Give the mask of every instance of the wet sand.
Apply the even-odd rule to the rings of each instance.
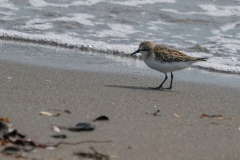
[[[66,131],[61,131],[69,137],[63,141],[72,142],[90,140],[104,141],[105,140],[111,140],[111,143],[94,144],[90,143],[72,146],[70,145],[61,145],[54,150],[37,149],[33,152],[23,154],[30,158],[51,160],[66,159],[80,159],[72,153],[81,151],[92,152],[88,147],[92,146],[101,153],[108,154],[112,159],[127,160],[151,160],[162,159],[166,160],[179,159],[196,159],[203,160],[238,159],[240,156],[239,150],[240,146],[240,120],[239,118],[240,90],[232,88],[209,84],[179,81],[179,79],[175,80],[171,91],[165,90],[150,90],[148,87],[158,86],[162,79],[154,77],[140,75],[122,74],[102,72],[78,71],[52,68],[30,65],[7,61],[0,61],[0,87],[1,93],[0,100],[1,104],[0,111],[0,117],[9,117],[11,122],[18,131],[39,142],[56,142],[61,141],[49,137],[54,134],[50,125],[72,126],[80,122],[90,122],[97,117],[101,115],[107,115],[111,121],[99,122],[92,122],[97,128],[91,132],[81,132],[77,133]],[[48,109],[70,110],[73,114],[63,114],[58,117],[47,117],[38,114],[42,111],[47,111],[53,113],[59,112]],[[236,118],[231,120],[224,119],[200,118],[202,113],[211,114],[220,114],[224,117]],[[151,114],[160,109],[159,117]],[[11,159],[0,155],[0,159]]]

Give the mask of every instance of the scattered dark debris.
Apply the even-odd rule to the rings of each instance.
[[[109,118],[107,116],[103,115],[104,116],[101,116],[93,120],[93,122],[98,121],[109,121]]]
[[[156,112],[152,113],[145,112],[147,113],[145,114],[150,114],[154,116],[161,116],[161,115],[157,113],[161,113],[160,112],[159,108]]]
[[[209,117],[207,118],[221,119],[229,120],[236,119],[234,117],[230,117],[228,118],[224,117],[221,115],[214,114],[210,115],[202,113],[202,116],[201,114],[200,118]]]
[[[66,142],[48,143],[40,143],[32,140],[28,138],[24,135],[21,134],[16,131],[18,130],[12,130],[14,131],[7,133],[8,134],[4,135],[4,139],[1,139],[0,144],[5,144],[5,145],[9,143],[19,146],[27,147],[28,146],[40,148],[55,148],[62,144],[69,145],[75,145],[85,143],[108,143],[112,141],[96,141],[90,140],[86,141],[74,142]],[[5,143],[2,143],[3,142]]]
[[[59,139],[66,139],[68,137],[64,134],[54,134],[56,135],[52,135],[51,137]]]
[[[55,143],[45,143],[47,144],[37,142],[30,139],[26,137],[27,136],[21,134],[16,131],[18,130],[14,130],[11,132],[9,132],[5,134],[3,139],[1,140],[7,143],[11,143],[16,145],[19,146],[30,146],[34,147],[43,148],[56,147],[61,144],[61,142]]]
[[[87,158],[97,160],[110,160],[110,157],[108,155],[100,153],[98,151],[97,152],[95,148],[91,147],[90,148],[93,152],[94,153],[80,152],[75,153],[73,154],[82,158]]]
[[[8,120],[9,119],[5,119],[3,122],[3,119],[0,119],[0,145],[3,146],[7,147],[2,152],[2,154],[10,154],[17,153],[21,148],[21,150],[25,152],[29,152],[36,148],[45,148],[43,149],[51,148],[55,148],[62,144],[67,145],[76,145],[86,143],[108,143],[112,141],[99,141],[89,140],[85,141],[69,142],[60,142],[62,141],[55,143],[40,143],[30,139],[27,136],[20,133],[15,129],[11,127],[11,125]],[[81,130],[91,130],[95,129],[95,126],[91,124],[87,123],[80,123],[76,125],[76,127],[72,130],[76,129]],[[22,158],[22,157],[21,153],[20,155],[14,155],[14,157],[17,157]],[[65,136],[58,136],[63,138]]]

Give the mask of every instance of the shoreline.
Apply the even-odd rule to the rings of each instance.
[[[136,74],[150,76],[154,78],[159,78],[159,82],[164,78],[164,74],[158,72],[149,68],[145,65],[143,61],[137,59],[109,54],[104,54],[92,52],[85,52],[78,49],[69,49],[58,47],[48,46],[36,44],[32,44],[20,42],[16,43],[3,41],[1,55],[1,60],[11,61],[18,64],[27,64],[35,66],[51,67],[60,69],[69,70],[85,71],[96,72],[107,72],[121,74]],[[217,72],[206,70],[199,68],[192,67],[179,71],[174,72],[174,81],[178,79],[183,81],[217,85],[230,87],[235,88],[240,88],[240,79],[239,75],[235,74]]]
[[[89,140],[111,140],[111,143],[101,144],[87,144],[72,146],[61,145],[54,150],[36,149],[36,152],[26,153],[27,157],[38,159],[78,159],[78,157],[73,156],[73,152],[81,151],[92,152],[88,147],[92,146],[101,153],[107,154],[113,159],[137,159],[141,160],[150,159],[170,159],[236,159],[240,157],[238,139],[240,139],[239,130],[240,119],[239,118],[239,96],[240,90],[231,87],[185,81],[178,79],[174,81],[173,89],[169,91],[158,91],[147,89],[159,83],[159,77],[150,77],[140,73],[132,74],[105,72],[99,72],[79,70],[73,70],[39,66],[0,60],[1,71],[0,78],[0,86],[1,94],[0,99],[1,105],[0,112],[2,117],[8,117],[13,125],[18,131],[39,142],[59,142],[49,136],[55,133],[51,130],[51,125],[71,126],[81,122],[90,122],[97,117],[101,115],[107,115],[111,121],[105,122],[95,122],[96,128],[93,132],[87,132],[75,133],[64,131],[62,133],[67,134],[68,138],[64,141],[71,142]],[[73,114],[63,114],[58,117],[47,117],[38,114],[42,111],[54,112],[50,109],[70,110]],[[200,118],[202,113],[211,114],[220,114],[225,118],[235,118],[231,120],[223,119]],[[159,116],[154,116],[149,113],[153,113],[160,109]],[[1,159],[10,159],[0,155]]]

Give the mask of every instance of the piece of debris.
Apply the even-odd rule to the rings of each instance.
[[[48,143],[40,143],[32,140],[28,138],[24,135],[21,134],[16,131],[18,130],[14,130],[14,131],[7,133],[4,137],[4,139],[0,139],[1,141],[6,142],[3,144],[7,145],[7,143],[11,143],[18,146],[22,146],[25,147],[30,146],[34,148],[35,147],[40,148],[44,148],[46,149],[51,148],[55,148],[62,144],[69,145],[76,145],[86,143],[108,143],[112,141],[97,141],[91,140],[87,141],[73,142],[66,142]],[[3,145],[2,142],[1,145]]]
[[[216,114],[210,115],[202,113],[201,118],[205,117],[212,118],[217,118],[222,117],[222,115],[218,115]]]
[[[156,112],[152,113],[145,112],[147,113],[144,114],[150,114],[154,116],[162,116],[157,113],[161,113],[160,112],[159,108]]]
[[[5,148],[1,151],[2,155],[13,158],[16,158],[27,159],[27,157],[23,156],[20,148],[19,147],[11,146],[12,147],[7,147]]]
[[[181,117],[175,113],[173,115],[178,118]]]
[[[42,111],[41,110],[40,115],[51,116],[55,116],[55,117],[59,116],[63,113],[65,112],[66,113],[71,114],[70,111],[66,110],[67,111],[62,111],[58,113],[54,114],[50,113],[51,112]]]
[[[8,154],[20,154],[21,151],[19,147],[11,146],[12,147],[7,147],[2,150],[1,153]]]
[[[8,126],[11,126],[7,123],[9,122],[8,118],[0,118],[0,145],[3,146],[21,146],[21,150],[25,151],[26,152],[32,151],[35,148],[44,148],[46,149],[51,148],[55,148],[62,144],[69,145],[76,145],[86,143],[108,143],[112,141],[98,141],[90,140],[86,141],[68,142],[47,143],[40,143],[36,141],[32,140],[25,135],[24,135],[20,133],[15,129],[11,127]],[[95,126],[91,124],[87,123],[80,123],[76,125],[77,126],[73,129],[81,131],[87,130],[91,130],[95,129]],[[17,151],[17,148],[8,148],[2,152],[6,153],[12,151],[12,152]],[[59,136],[59,137],[63,138],[66,136]],[[2,120],[7,121],[6,124]],[[30,148],[30,149],[27,148],[31,147]]]
[[[67,110],[59,109],[50,109],[48,110],[58,111],[63,113],[64,112],[65,113],[72,114],[71,111]]]
[[[93,122],[98,121],[108,121],[110,119],[106,116],[105,115],[101,116],[93,120]]]
[[[0,117],[0,121],[7,122],[9,123],[9,121],[8,117],[2,117],[1,119]]]
[[[211,115],[206,114],[202,113],[203,114],[199,117],[202,118],[206,117],[211,118],[218,119],[222,119],[231,120],[236,118],[233,117],[227,118],[222,116],[222,115],[213,114]]]
[[[93,124],[87,123],[79,123],[74,127],[69,127],[68,130],[73,131],[77,131],[75,132],[82,131],[91,131],[95,129],[96,128]]]
[[[59,127],[55,126],[53,126],[53,131],[58,132],[58,134],[61,130],[60,131]]]
[[[59,139],[66,139],[68,137],[64,134],[55,134],[57,135],[52,135],[51,137]]]
[[[159,109],[154,113],[152,114],[155,116],[161,116],[156,114],[160,113],[160,110]]]
[[[82,158],[87,158],[97,160],[110,160],[109,156],[105,154],[99,153],[101,152],[96,151],[96,149],[92,147],[89,148],[93,151],[93,153],[81,152],[74,153],[74,155],[78,156]]]
[[[53,116],[53,114],[48,112],[42,111],[41,110],[40,115],[51,116]]]
[[[8,131],[8,127],[5,123],[0,121],[0,139],[4,137],[5,133],[9,132]]]
[[[209,124],[214,125],[218,125],[220,124],[216,122],[212,122]]]
[[[91,131],[95,129],[96,128],[93,124],[87,123],[78,123],[77,125],[73,127],[59,126],[54,126],[60,129],[63,129],[76,132],[83,131]]]

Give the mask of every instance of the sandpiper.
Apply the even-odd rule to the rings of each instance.
[[[173,77],[173,73],[171,72],[184,69],[188,67],[195,62],[205,61],[209,58],[206,58],[192,57],[184,54],[179,51],[163,46],[164,45],[155,44],[149,41],[142,41],[144,42],[140,43],[139,48],[138,50],[131,54],[131,56],[135,54],[140,52],[144,61],[147,66],[153,69],[163,73],[165,74],[165,78],[159,87],[153,88],[150,89],[171,89],[172,87]],[[167,73],[170,72],[171,74],[171,82],[169,87],[167,88],[163,88],[163,85],[168,78]]]

